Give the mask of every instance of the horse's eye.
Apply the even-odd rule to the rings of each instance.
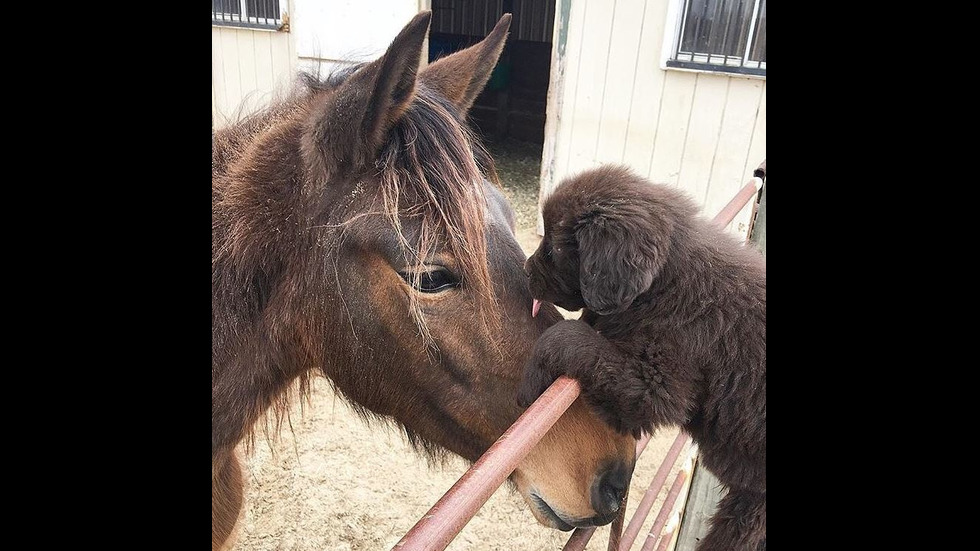
[[[416,281],[416,273],[400,272],[401,277],[410,285],[411,285],[419,291],[425,293],[435,293],[447,290],[458,286],[459,282],[457,278],[447,270],[440,269],[438,270],[428,271],[419,273]]]

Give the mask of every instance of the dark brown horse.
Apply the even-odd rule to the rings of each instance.
[[[465,125],[465,114],[486,83],[504,44],[511,16],[505,15],[484,42],[418,69],[430,14],[415,16],[380,59],[324,81],[307,77],[287,99],[213,136],[212,165],[212,549],[228,546],[243,503],[242,480],[236,449],[265,412],[281,413],[291,388],[307,389],[310,376],[322,373],[363,415],[374,415],[399,422],[416,448],[431,455],[446,450],[475,461],[522,412],[515,399],[522,366],[538,336],[561,317],[551,308],[532,320],[524,254],[514,238],[514,214],[496,185],[492,162]],[[634,441],[613,433],[578,401],[511,476],[539,522],[562,529],[611,521],[634,462]]]

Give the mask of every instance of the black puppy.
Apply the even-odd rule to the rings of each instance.
[[[548,329],[538,341],[525,369],[519,399],[526,407],[562,373],[580,380],[585,398],[605,421],[622,433],[652,432],[659,427],[679,425],[699,444],[703,464],[729,488],[698,551],[764,550],[766,530],[766,264],[760,252],[747,248],[698,215],[696,205],[677,190],[644,180],[624,167],[602,167],[563,181],[543,206],[545,237],[526,265],[536,313],[539,300],[550,302],[569,310],[586,309],[580,320],[565,320]]]

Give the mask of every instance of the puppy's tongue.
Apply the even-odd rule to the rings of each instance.
[[[532,308],[532,319],[534,316],[535,318],[538,313],[540,308],[541,302],[541,301],[537,299],[533,299]]]

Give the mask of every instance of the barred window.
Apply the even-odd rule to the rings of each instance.
[[[666,67],[766,76],[766,0],[679,0],[678,19],[670,57],[666,62]]]
[[[279,0],[212,0],[212,25],[222,25],[253,28],[278,29],[283,23]]]

